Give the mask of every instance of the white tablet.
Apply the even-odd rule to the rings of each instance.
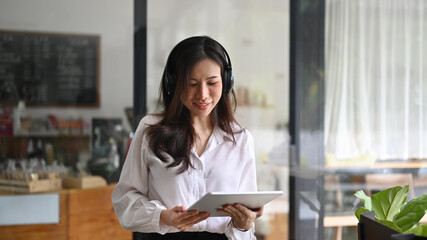
[[[261,207],[279,196],[283,195],[283,191],[262,191],[258,192],[236,192],[232,193],[220,192],[210,192],[206,194],[193,204],[186,210],[199,210],[199,212],[209,211],[212,217],[223,217],[226,215],[220,214],[215,210],[220,209],[226,204],[231,204],[238,203],[242,204],[251,209],[256,209]]]

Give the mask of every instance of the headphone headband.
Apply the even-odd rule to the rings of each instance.
[[[234,76],[232,72],[232,68],[230,56],[229,55],[225,48],[217,41],[209,37],[205,36],[202,36],[198,37],[191,37],[184,40],[180,42],[177,46],[184,42],[185,41],[194,38],[203,38],[211,40],[214,42],[221,48],[226,60],[226,65],[224,66],[222,79],[223,85],[223,91],[226,95],[227,94],[231,91],[234,85]],[[170,79],[169,74],[169,67],[168,67],[171,56],[174,51],[175,51],[176,47],[175,47],[168,58],[164,71],[164,86],[167,94],[169,95],[173,94],[174,91],[176,86],[174,86]]]

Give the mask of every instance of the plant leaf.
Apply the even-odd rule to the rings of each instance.
[[[386,220],[382,220],[376,219],[376,221],[380,223],[397,231],[401,233],[402,233],[402,231],[394,222]]]
[[[357,218],[359,221],[360,223],[360,215],[366,212],[372,211],[368,209],[367,209],[364,207],[360,207],[356,210],[355,214]]]
[[[391,188],[385,190],[372,195],[371,200],[372,206],[372,210],[375,211],[376,218],[380,220],[384,220],[393,221],[394,217],[398,213],[405,202],[407,198],[407,194],[409,190],[409,186],[405,185],[404,187],[398,186]]]
[[[409,229],[419,222],[425,214],[427,209],[427,194],[423,194],[425,195],[420,196],[417,198],[413,199],[407,203],[395,217],[394,222],[404,231],[408,230]]]
[[[424,224],[421,224],[404,232],[405,233],[413,233],[418,236],[427,237],[427,223],[422,223]]]
[[[370,212],[372,209],[371,198],[365,194],[363,190],[360,190],[358,191],[353,195],[361,199],[364,203],[364,208],[369,210]]]

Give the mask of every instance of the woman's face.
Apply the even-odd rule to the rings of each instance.
[[[182,94],[181,99],[184,105],[190,110],[192,118],[204,118],[208,117],[220,99],[222,92],[222,85],[221,68],[216,62],[208,58],[195,64],[189,76],[187,90]]]

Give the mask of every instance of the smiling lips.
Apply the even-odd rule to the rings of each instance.
[[[201,110],[205,110],[208,109],[208,108],[210,104],[211,103],[204,103],[200,104],[198,103],[194,103],[194,104],[197,108]]]

